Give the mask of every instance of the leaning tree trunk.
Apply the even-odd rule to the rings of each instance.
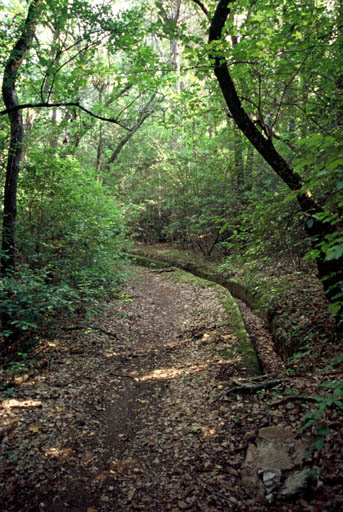
[[[25,56],[31,45],[35,29],[35,24],[38,14],[38,8],[41,0],[34,0],[30,5],[23,29],[21,34],[14,46],[7,61],[3,75],[2,93],[5,106],[8,111],[10,126],[10,143],[8,152],[8,156],[4,194],[3,220],[2,237],[1,270],[1,277],[11,276],[15,268],[15,239],[17,207],[16,205],[18,176],[22,154],[24,133],[22,114],[18,107],[19,104],[16,92],[16,81],[18,70]],[[8,346],[19,333],[13,330],[11,315],[6,311],[1,311],[2,328],[4,332],[13,333],[6,337]]]
[[[226,59],[218,54],[218,49],[214,54],[210,54],[210,58],[214,65],[214,72],[227,105],[233,118],[240,129],[265,160],[292,191],[298,192],[297,199],[302,210],[306,215],[305,230],[312,239],[313,247],[319,249],[326,236],[333,232],[334,228],[328,223],[321,222],[317,216],[322,210],[309,194],[302,191],[303,183],[301,178],[288,164],[275,148],[270,135],[268,138],[259,131],[242,106],[233,81],[229,71]],[[341,293],[343,286],[343,260],[326,261],[323,252],[319,250],[319,255],[316,260],[319,278],[322,279],[324,290],[329,301],[334,302]],[[219,0],[216,10],[211,22],[209,34],[209,43],[221,40],[223,28],[230,13],[228,0]],[[343,327],[342,308],[337,318],[337,333],[341,336]]]

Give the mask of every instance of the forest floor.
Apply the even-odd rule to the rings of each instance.
[[[271,389],[250,393],[227,393],[237,381],[247,382],[247,371],[240,357],[226,358],[227,352],[234,354],[238,341],[229,323],[222,304],[213,288],[178,279],[176,273],[134,267],[120,299],[107,303],[102,314],[87,325],[69,325],[53,339],[41,339],[26,363],[26,372],[4,375],[1,409],[0,508],[2,512],[57,512],[192,511],[334,511],[343,510],[343,489],[341,477],[343,466],[341,419],[336,409],[326,411],[325,421],[330,427],[330,434],[323,450],[304,463],[310,470],[314,465],[320,469],[320,478],[307,492],[288,501],[277,498],[272,503],[260,502],[243,487],[241,475],[248,446],[256,442],[260,428],[274,426],[288,428],[299,437],[305,436],[298,432],[304,413],[313,407],[311,400],[295,400],[296,396],[311,397],[318,395],[324,380],[342,379],[341,365],[334,363],[292,376],[280,370],[280,382]],[[264,341],[268,361],[272,349]]]

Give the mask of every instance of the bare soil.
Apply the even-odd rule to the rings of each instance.
[[[341,475],[342,467],[342,430],[338,413],[334,411],[328,419],[330,425],[337,425],[332,433],[333,441],[314,462],[321,465],[321,485],[308,497],[300,497],[289,503],[260,504],[247,494],[241,484],[241,469],[249,442],[255,441],[258,428],[271,425],[290,426],[295,433],[308,404],[286,399],[291,396],[317,393],[323,379],[334,378],[339,369],[332,366],[320,374],[289,379],[280,367],[282,383],[274,389],[248,395],[226,394],[234,379],[246,378],[246,370],[239,356],[228,360],[224,357],[228,349],[233,353],[238,341],[231,329],[225,312],[213,289],[176,280],[173,272],[158,272],[133,266],[132,275],[121,299],[107,304],[103,314],[86,326],[66,325],[64,331],[53,339],[41,339],[26,372],[11,377],[5,373],[1,405],[0,508],[1,512],[51,512],[190,511],[217,512],[221,511],[302,510],[343,510]],[[271,348],[265,343],[266,357],[270,359]]]

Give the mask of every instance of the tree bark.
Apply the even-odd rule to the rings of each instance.
[[[301,178],[290,166],[274,147],[271,135],[267,138],[259,131],[242,106],[229,70],[225,57],[219,55],[217,49],[209,54],[214,67],[214,72],[227,105],[233,118],[240,129],[266,161],[291,190],[297,192],[297,200],[302,210],[306,215],[305,230],[312,239],[313,246],[320,249],[320,245],[328,234],[332,233],[334,229],[329,223],[325,224],[318,219],[317,215],[322,212],[321,208],[309,194],[302,191],[303,183]],[[326,261],[323,252],[319,250],[320,254],[316,260],[319,276],[323,281],[324,290],[329,301],[334,302],[336,297],[341,293],[343,280],[343,262],[339,260]],[[230,13],[229,5],[235,1],[219,0],[216,10],[211,22],[209,33],[209,44],[214,43],[221,40],[223,28]],[[338,327],[337,332],[341,335],[343,324],[341,307],[341,312],[337,320]]]
[[[9,113],[8,113],[10,124],[10,140],[7,163],[4,196],[3,222],[2,233],[1,272],[1,278],[12,274],[15,267],[15,238],[17,207],[16,205],[18,177],[23,148],[24,132],[22,112],[17,108],[19,104],[16,89],[16,79],[19,68],[23,60],[31,45],[35,30],[35,23],[39,14],[39,7],[41,0],[34,0],[29,7],[27,17],[22,32],[12,50],[6,64],[3,76],[2,92],[4,104]],[[3,331],[11,331],[11,320],[10,315],[6,312],[2,312],[2,325]]]

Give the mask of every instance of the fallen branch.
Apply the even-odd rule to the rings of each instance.
[[[283,379],[273,379],[266,381],[262,382],[254,383],[243,381],[233,381],[233,383],[237,385],[229,389],[226,393],[226,395],[233,393],[253,393],[262,389],[266,389],[271,388],[281,383]]]
[[[111,373],[110,375],[111,377],[128,378],[134,380],[136,383],[137,381],[138,380],[134,377],[130,375],[124,374],[117,374]]]
[[[206,490],[211,496],[213,495],[220,499],[223,502],[228,503],[232,503],[229,496],[226,496],[218,491],[215,487],[210,484],[201,483],[201,485],[202,489]]]
[[[289,401],[304,401],[317,402],[317,399],[313,397],[310,397],[302,395],[291,395],[271,403],[270,402],[269,406],[272,407],[279,405],[281,405]]]
[[[126,374],[121,374],[113,373],[109,372],[108,376],[113,377],[125,378],[129,378],[135,381],[136,383],[137,379],[136,378],[130,375]],[[79,378],[91,380],[94,380],[94,378],[86,375],[79,375],[75,380],[77,380]]]
[[[69,327],[60,327],[62,330],[67,331],[80,330],[85,329],[88,327],[86,326],[73,326]]]
[[[108,336],[113,338],[119,340],[117,334],[111,332],[104,329],[100,327],[91,327],[91,329],[97,330]]]
[[[171,272],[176,271],[176,268],[174,267],[170,267],[168,268],[156,269],[152,270],[152,272],[159,273],[167,272]]]

